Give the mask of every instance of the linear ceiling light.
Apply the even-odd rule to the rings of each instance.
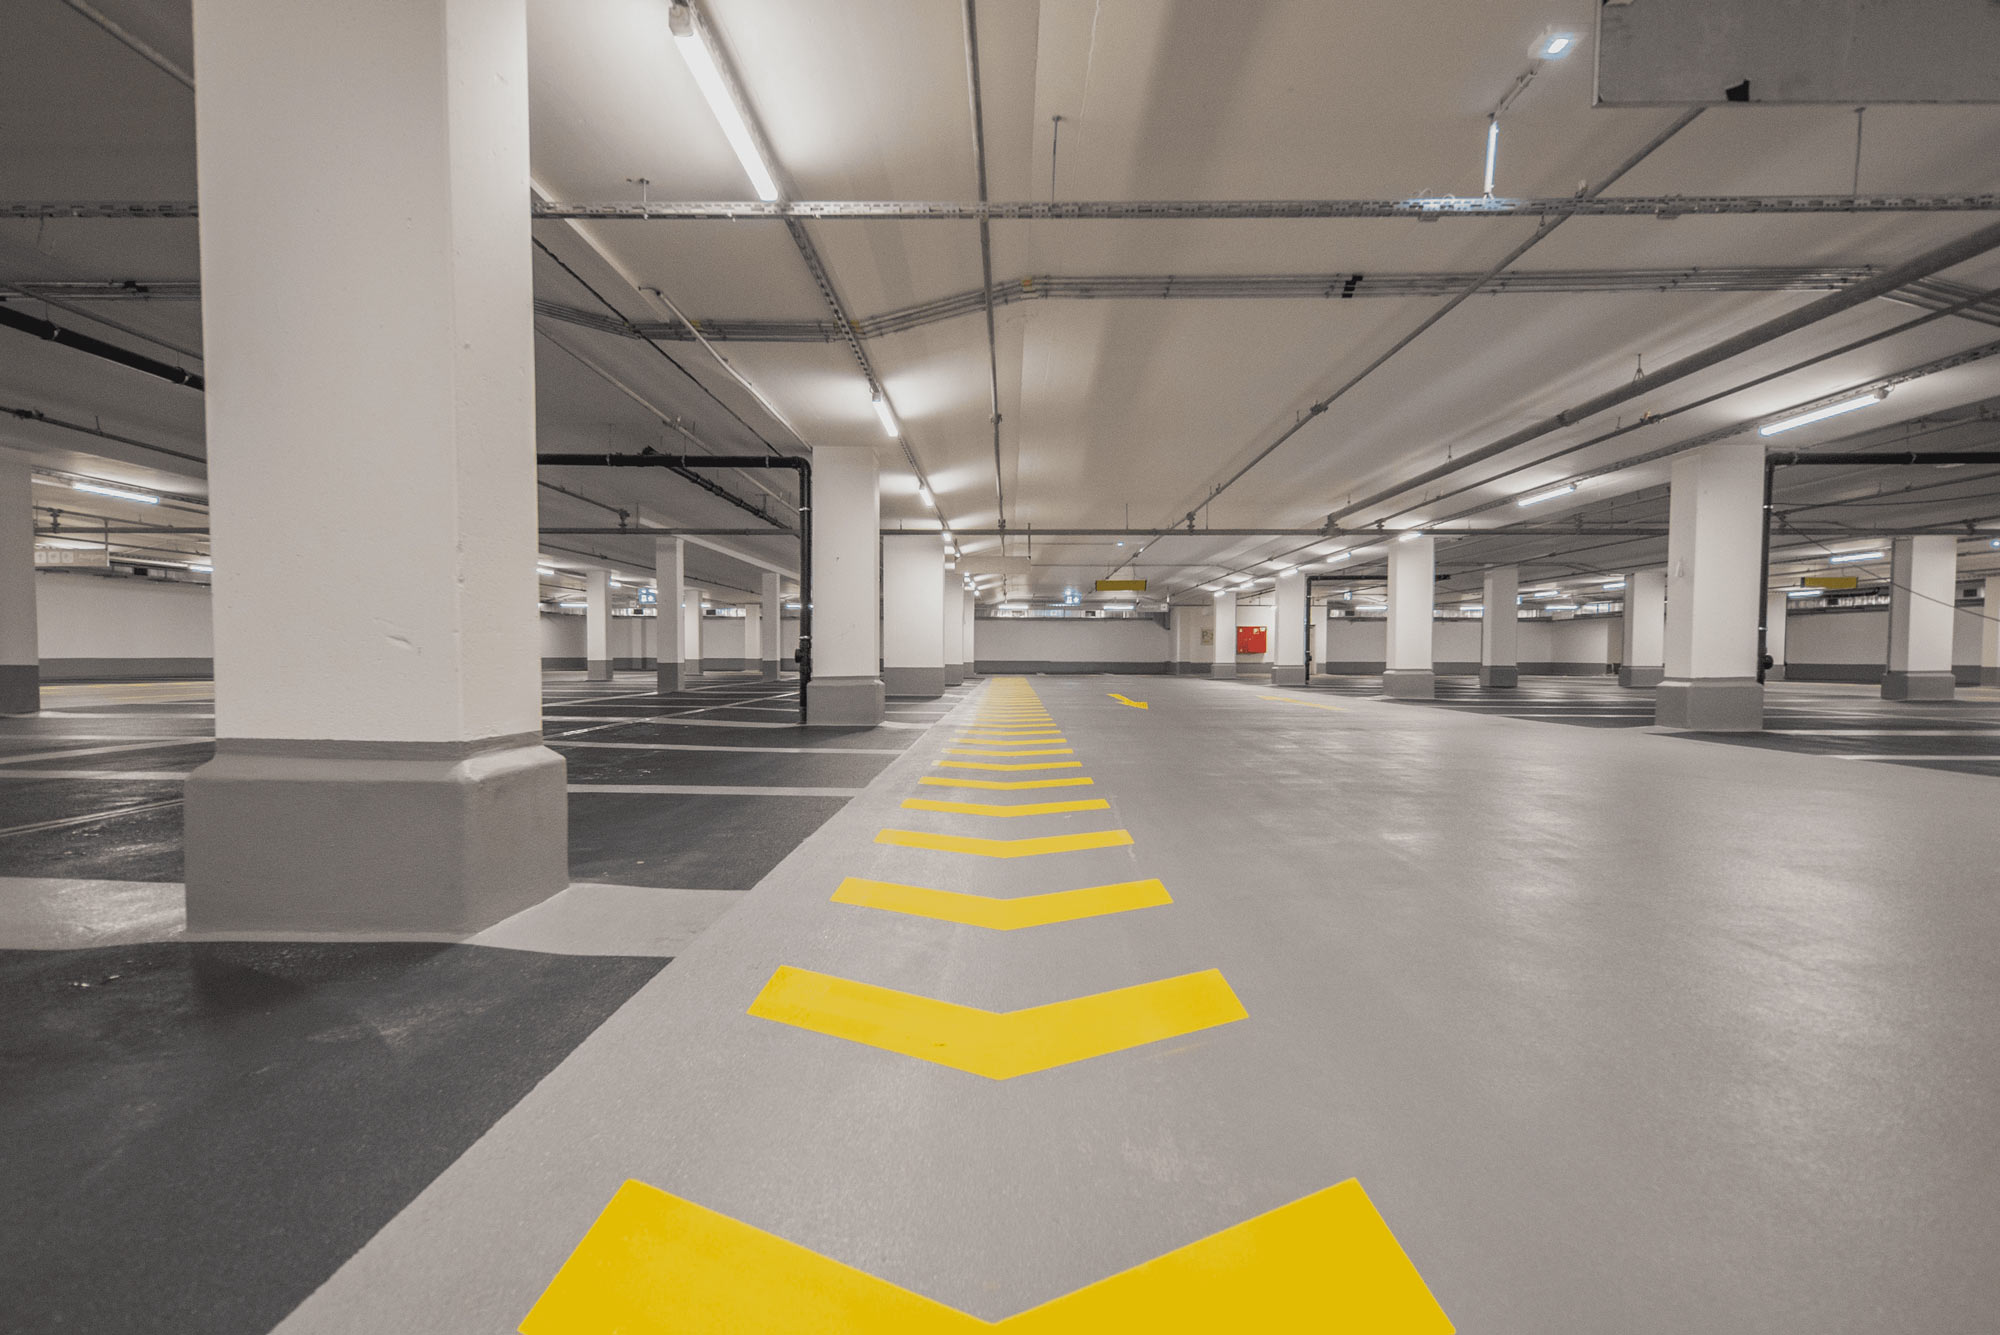
[[[1835,554],[1827,557],[1829,564],[1840,564],[1882,559],[1885,554],[1879,550]]]
[[[1879,403],[1887,396],[1878,391],[1779,421],[1760,429],[1760,435],[1767,437]]]
[[[1494,191],[1497,154],[1498,132],[1498,123],[1497,116],[1491,116],[1489,120],[1486,142],[1484,177],[1484,195],[1491,197]]]
[[[899,436],[899,430],[894,416],[884,397],[878,393],[872,397],[873,408],[887,435],[893,438]]]
[[[933,494],[927,486],[920,483],[918,489],[919,496],[925,505],[932,509],[937,509]]]
[[[132,502],[153,505],[159,503],[160,497],[125,489],[78,481],[71,484],[73,489],[84,492]]]
[[[1524,508],[1574,493],[1576,489],[1575,483],[1567,483],[1524,496],[1517,500],[1517,506]]]
[[[689,5],[677,2],[670,7],[669,22],[674,42],[761,201],[775,202],[780,195],[773,175],[761,154],[742,111],[723,76],[717,60]]]
[[[1424,536],[1423,530],[1419,529],[1412,529],[1399,535],[1399,541],[1407,542]]]
[[[1787,598],[1815,598],[1824,596],[1824,591],[1817,589],[1795,589],[1787,591]]]

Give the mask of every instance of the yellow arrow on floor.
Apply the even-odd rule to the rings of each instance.
[[[772,1234],[631,1179],[621,1186],[519,1326],[522,1335],[741,1335],[747,1332],[810,1332],[822,1335],[1098,1335],[1121,1331],[1163,1335],[1215,1335],[1219,1332],[1349,1332],[1353,1335],[1451,1335],[1455,1329],[1360,1184],[1351,1178],[998,1322],[982,1320]]]
[[[996,749],[946,748],[946,754],[957,755],[1017,757],[1022,756],[1067,755],[1073,754],[1072,748],[1039,749]]]
[[[1001,804],[945,801],[917,798],[905,798],[901,804],[902,809],[995,817],[1014,817],[1059,814],[1083,811],[1109,809],[1109,803],[1102,799],[1031,803]]]
[[[940,767],[992,771],[1019,771],[1076,768],[1081,768],[1081,762],[1069,761],[1009,763],[960,761],[940,761],[936,764]]]
[[[1121,694],[1110,692],[1108,697],[1128,706],[1141,709],[1148,709],[1150,705],[1146,702],[1134,701]]]
[[[1072,851],[1081,851],[1129,845],[1133,842],[1128,832],[1122,829],[1063,835],[1012,839],[999,839],[891,829],[879,831],[875,843],[931,851],[951,852],[997,858],[1014,858]]]
[[[780,966],[749,1009],[748,1014],[998,1080],[1010,1079],[1245,1019],[1247,1014],[1219,970],[1210,970],[1010,1012],[992,1012],[789,966]]]
[[[1072,776],[1057,778],[1005,781],[983,780],[943,776],[922,776],[918,781],[920,785],[991,790],[1020,790],[1094,785],[1094,780],[1088,777]]]
[[[832,897],[832,902],[872,908],[996,930],[1009,931],[1165,905],[1172,902],[1162,882],[1154,878],[1015,898],[985,896],[852,877],[844,879]]]

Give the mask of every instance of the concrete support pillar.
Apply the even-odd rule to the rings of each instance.
[[[1214,596],[1214,628],[1211,669],[1213,676],[1233,678],[1236,674],[1236,611],[1237,597],[1234,591],[1219,591]]]
[[[944,568],[944,578],[940,608],[943,635],[944,679],[946,686],[961,685],[965,678],[965,663],[963,605],[963,585],[954,563],[947,563]]]
[[[882,679],[887,695],[935,698],[943,694],[945,679],[942,610],[945,558],[934,533],[913,533],[882,536]]]
[[[1400,699],[1431,699],[1434,695],[1433,636],[1435,539],[1427,534],[1395,540],[1389,545],[1387,611],[1387,657],[1383,689],[1389,697]]]
[[[1764,675],[1767,682],[1785,681],[1787,615],[1790,600],[1785,589],[1767,590],[1765,597],[1765,652],[1771,662]]]
[[[682,689],[685,672],[685,620],[682,609],[686,596],[685,573],[685,541],[679,538],[656,539],[655,567],[657,584],[655,666],[657,692],[669,694]]]
[[[610,681],[613,676],[613,656],[610,644],[610,605],[609,572],[601,569],[586,570],[586,678],[591,681]]]
[[[34,525],[31,469],[27,463],[0,457],[0,715],[32,714],[39,711],[39,651],[34,558]]]
[[[780,577],[776,572],[762,572],[760,583],[760,597],[761,607],[759,653],[760,674],[764,681],[778,681],[780,674],[783,633],[783,608]]]
[[[965,590],[962,595],[961,608],[963,627],[962,633],[965,659],[965,671],[968,678],[978,676],[977,661],[977,648],[975,638],[976,614],[976,594],[971,590]]]
[[[1295,569],[1277,576],[1274,603],[1274,624],[1272,628],[1272,685],[1277,686],[1304,686],[1307,679],[1306,575]]]
[[[1757,731],[1763,727],[1762,687],[1756,679],[1758,619],[1764,590],[1761,565],[1763,460],[1761,448],[1725,441],[1680,455],[1672,464],[1664,678],[1656,693],[1656,722],[1661,726],[1704,731]]]
[[[1952,646],[1956,588],[1956,539],[1948,535],[1894,539],[1887,671],[1881,687],[1882,698],[1889,700],[1935,701],[1955,698]]]
[[[684,586],[682,605],[682,629],[683,677],[685,681],[697,678],[705,671],[703,660],[704,650],[702,634],[704,625],[702,592],[697,588]]]
[[[1983,618],[1979,623],[1979,684],[1983,687],[2000,686],[2000,574],[1986,578],[1983,588]]]
[[[1665,675],[1666,594],[1667,572],[1663,568],[1635,572],[1628,576],[1622,621],[1623,649],[1618,683],[1624,687],[1649,689],[1659,686]]]
[[[1488,570],[1483,577],[1480,684],[1485,688],[1513,688],[1518,686],[1518,616],[1519,576],[1518,567],[1508,566]]]
[[[536,575],[537,519],[530,256],[526,28],[524,0],[411,0],[369,6],[363,22],[349,6],[196,0],[194,18],[200,245],[212,542],[217,754],[185,783],[186,908],[189,933],[298,936],[477,931],[567,885],[567,792],[564,760],[541,744]]]
[[[877,459],[871,446],[818,446],[813,451],[814,497],[812,678],[807,691],[807,723],[815,725],[875,726],[884,720],[884,684],[880,677],[880,514]]]

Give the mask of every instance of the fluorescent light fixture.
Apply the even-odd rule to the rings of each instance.
[[[1844,401],[1776,422],[1760,429],[1760,435],[1767,437],[1873,405],[1882,401],[1886,395],[1880,392],[1875,392]]]
[[[1105,611],[1116,612],[1130,612],[1135,610],[1135,604],[1106,604],[1103,609]]]
[[[537,570],[538,574],[542,576],[554,576],[557,572],[552,568],[538,565]]]
[[[1423,530],[1419,529],[1413,529],[1400,534],[1398,540],[1406,542],[1424,536]]]
[[[1824,591],[1817,589],[1794,589],[1787,591],[1787,598],[1812,598],[1824,596]]]
[[[74,490],[132,502],[153,505],[159,502],[158,496],[116,487],[78,481],[71,484]]]
[[[1527,596],[1534,599],[1543,600],[1558,598],[1562,596],[1559,590],[1548,590],[1546,591],[1535,591],[1528,594]]]
[[[587,608],[587,603],[582,601],[563,601],[556,604],[559,608],[572,609],[583,609]]]
[[[1524,508],[1574,493],[1576,489],[1575,483],[1567,483],[1524,496],[1517,500],[1517,506]]]
[[[690,7],[677,3],[670,8],[670,26],[674,42],[761,201],[770,202],[780,198],[775,179],[758,148],[741,108],[737,103],[706,40],[696,24]]]
[[[191,572],[204,573],[213,573],[213,566],[209,564],[191,564],[187,567]]]
[[[928,487],[920,483],[918,493],[922,501],[930,508],[935,509],[936,503],[933,495]]]
[[[872,397],[873,408],[887,435],[893,438],[899,436],[899,430],[894,416],[883,395],[878,394]]]
[[[1550,59],[1563,57],[1574,48],[1576,40],[1573,35],[1565,33],[1547,33],[1538,45],[1537,53],[1541,58]]]
[[[1498,136],[1498,125],[1497,116],[1491,116],[1489,120],[1486,142],[1484,177],[1484,194],[1490,197],[1494,192]]]
[[[1609,590],[1621,590],[1627,588],[1627,581],[1620,579],[1621,580],[1606,581],[1600,586],[1604,589]]]
[[[1572,603],[1550,603],[1547,610],[1552,611],[1574,611],[1578,610],[1578,604]]]
[[[1459,609],[1462,612],[1483,612],[1485,610],[1483,604],[1462,604]]]
[[[2000,539],[1994,539],[1989,541],[1989,546],[1993,548],[2000,548]]]
[[[1264,564],[1267,568],[1280,571],[1291,568],[1286,561],[1279,559],[1275,559],[1264,562]]]
[[[1879,550],[1870,551],[1833,554],[1827,558],[1829,564],[1841,564],[1883,559],[1885,553]]]
[[[1008,611],[1023,611],[1027,610],[1026,604],[1009,602],[1004,602],[999,604],[999,610]]]

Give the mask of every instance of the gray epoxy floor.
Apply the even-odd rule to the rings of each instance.
[[[1636,728],[1550,727],[1531,719],[1203,680],[1032,678],[1092,787],[999,795],[918,787],[954,734],[926,733],[627,1003],[279,1328],[287,1333],[512,1330],[621,1181],[634,1177],[987,1319],[999,1319],[1346,1178],[1359,1178],[1457,1328],[1485,1335],[1991,1331],[2000,1305],[2000,1121],[1999,974],[1991,778],[1693,742]],[[745,1008],[782,964],[1002,1011],[1218,967],[1249,1011],[1241,1022],[1000,1082],[750,1017]],[[1000,933],[828,902],[843,875],[1010,896],[1157,875],[1173,904],[1055,926]],[[1125,828],[1132,845],[1003,862],[874,843],[883,827],[1007,837]],[[1008,801],[1091,795],[1111,810],[1000,821],[899,809],[905,796]]]

